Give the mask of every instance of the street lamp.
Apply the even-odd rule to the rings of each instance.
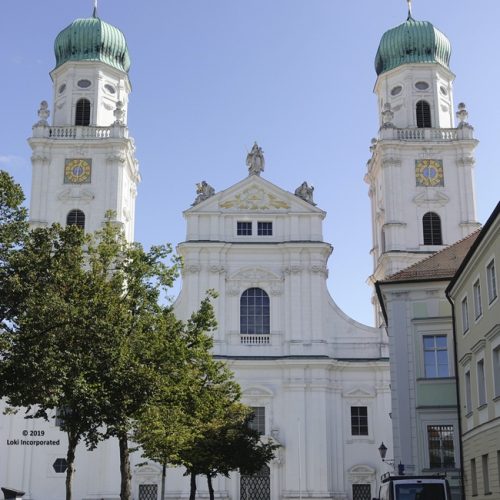
[[[381,458],[383,462],[388,464],[390,466],[394,467],[395,463],[395,459],[386,459],[387,449],[383,442],[382,442],[378,449]],[[400,462],[398,465],[398,474],[400,475],[404,475],[405,465]]]

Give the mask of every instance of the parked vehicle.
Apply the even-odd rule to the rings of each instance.
[[[379,490],[379,495],[372,500],[451,500],[451,495],[448,481],[444,475],[422,476],[394,476],[389,474],[382,475],[382,483]]]

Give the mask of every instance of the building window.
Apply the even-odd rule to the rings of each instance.
[[[486,404],[486,390],[485,379],[484,364],[484,360],[482,359],[477,362],[477,373],[478,395],[478,403],[479,407],[480,407]]]
[[[425,378],[449,377],[448,363],[447,337],[444,335],[436,335],[432,336],[423,336],[424,352],[424,356]]]
[[[497,454],[497,477],[500,478],[500,450],[498,450],[496,456]]]
[[[483,486],[484,494],[490,494],[489,474],[488,465],[488,454],[484,454],[483,456],[482,454],[482,468],[483,482]]]
[[[252,222],[238,221],[237,224],[237,235],[242,236],[251,236],[252,234]]]
[[[353,500],[370,500],[372,499],[371,490],[371,485],[369,484],[353,484],[352,487]]]
[[[243,292],[240,301],[240,334],[270,334],[270,303],[268,294],[263,290],[259,288],[251,288]]]
[[[496,299],[497,295],[497,287],[496,276],[495,263],[493,259],[486,267],[487,282],[488,292],[488,299],[490,304]]]
[[[69,212],[67,216],[66,223],[67,226],[74,225],[82,229],[86,228],[85,227],[85,214],[81,210],[75,209]]]
[[[480,285],[479,278],[474,284],[473,287],[474,304],[475,314],[475,318],[478,319],[482,314],[481,290]]]
[[[477,483],[477,476],[476,463],[475,459],[471,459],[470,463],[471,467],[471,483],[472,495],[475,495],[474,496],[478,494]]]
[[[351,406],[351,434],[354,436],[368,436],[368,425],[367,406]]]
[[[429,456],[429,464],[430,468],[454,468],[455,464],[453,436],[453,425],[431,425],[427,427]]]
[[[500,397],[500,346],[498,346],[493,349],[493,367],[494,385],[495,397]]]
[[[140,484],[139,487],[139,500],[157,500],[158,496],[158,485],[156,484]]]
[[[81,99],[76,103],[75,121],[75,125],[80,126],[86,126],[90,125],[90,101],[87,99]]]
[[[65,473],[67,469],[67,460],[64,458],[57,458],[53,464],[53,468],[56,473]]]
[[[466,296],[462,300],[461,305],[462,325],[462,332],[465,333],[469,330],[469,324],[468,305],[468,301]]]
[[[431,112],[429,103],[422,100],[417,102],[416,107],[417,128],[431,128]]]
[[[257,225],[258,235],[261,236],[272,236],[273,233],[272,222],[258,222]]]
[[[265,435],[265,407],[251,407],[253,415],[248,424],[250,428],[256,431],[261,435]]]
[[[465,374],[465,390],[466,410],[466,414],[468,414],[472,411],[472,407],[471,386],[471,375],[469,370]]]
[[[442,245],[442,238],[441,223],[439,215],[433,212],[427,212],[423,217],[423,233],[424,245]]]

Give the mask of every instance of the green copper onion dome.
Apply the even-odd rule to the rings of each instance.
[[[128,72],[130,65],[130,60],[126,41],[122,32],[117,28],[101,20],[94,11],[94,16],[90,18],[77,19],[59,33],[55,41],[54,48],[56,59],[56,68],[68,61],[101,61],[117,69]]]
[[[438,63],[449,69],[449,63],[451,52],[450,42],[444,34],[427,21],[415,21],[410,14],[406,22],[386,32],[381,39],[375,60],[375,68],[378,75],[405,64],[424,63]]]

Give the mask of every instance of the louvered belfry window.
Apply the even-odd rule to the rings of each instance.
[[[75,125],[80,126],[86,126],[90,125],[90,101],[86,99],[81,99],[76,103],[75,121]]]
[[[433,212],[427,212],[423,217],[423,233],[424,245],[442,245],[442,238],[441,223],[439,215]]]
[[[417,102],[416,107],[417,128],[431,128],[431,112],[429,103],[422,100]]]

